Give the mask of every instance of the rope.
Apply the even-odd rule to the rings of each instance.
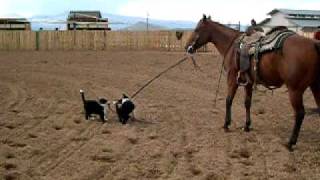
[[[165,70],[160,73],[150,80],[144,85],[134,93],[131,97],[132,100],[135,96],[136,96],[145,88],[150,85],[153,81],[157,79],[170,70],[174,68],[182,63],[188,59],[188,56],[185,57]]]
[[[217,98],[220,87],[222,74],[223,69],[225,61],[225,58],[230,49],[234,43],[234,41],[240,36],[235,36],[232,40],[230,44],[229,44],[226,52],[224,53],[223,57],[223,61],[220,68],[220,72],[219,76],[218,85],[215,96],[214,105],[216,107]]]
[[[218,87],[217,87],[215,96],[214,105],[216,107],[217,98],[220,87],[222,74],[224,63],[225,62],[223,58],[223,61],[220,68],[220,73],[218,83]]]

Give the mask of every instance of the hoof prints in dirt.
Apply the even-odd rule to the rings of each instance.
[[[154,134],[151,134],[147,137],[152,140],[159,138],[158,137],[158,135]]]
[[[191,173],[196,176],[200,175],[202,172],[202,170],[198,167],[196,165],[192,165],[189,169],[190,169]]]
[[[13,163],[8,162],[4,162],[6,163],[2,163],[4,164],[2,165],[5,170],[10,170],[18,168],[17,167],[17,165]]]
[[[20,174],[17,172],[14,171],[17,169],[17,165],[11,162],[5,162],[2,164],[0,165],[5,169],[3,170],[8,171],[4,174],[3,179],[6,180],[12,180],[19,179]]]
[[[17,128],[13,125],[9,124],[10,125],[5,125],[6,128],[11,130]]]
[[[7,159],[11,159],[15,158],[15,155],[13,153],[9,152],[7,153],[3,156]]]
[[[34,139],[38,137],[38,136],[32,133],[29,133],[28,136],[29,138]]]
[[[3,144],[5,144],[11,147],[23,148],[24,147],[28,145],[24,143],[15,142],[11,140],[7,139],[5,139],[0,142]]]
[[[75,119],[73,120],[75,124],[80,124],[81,122],[81,120],[79,119]]]
[[[53,128],[58,131],[63,129],[63,127],[58,125],[54,125]]]
[[[74,137],[70,140],[72,141],[79,142],[84,141],[82,142],[87,141],[90,139],[87,137]]]
[[[128,141],[132,144],[135,145],[133,144],[137,144],[139,139],[136,137],[128,137]]]
[[[90,158],[94,161],[103,162],[113,163],[116,162],[116,161],[112,155],[95,155]]]
[[[244,124],[244,115],[242,92],[235,98],[232,129],[233,133],[225,135],[220,128],[224,123],[226,85],[222,83],[221,90],[218,95],[217,108],[213,107],[214,92],[217,84],[215,77],[219,74],[220,68],[208,68],[220,66],[221,58],[212,59],[211,54],[200,54],[198,58],[204,63],[205,73],[190,73],[191,68],[187,63],[179,69],[173,70],[146,90],[139,98],[139,120],[123,127],[112,121],[103,125],[99,123],[88,123],[79,112],[82,108],[76,87],[88,87],[94,95],[104,94],[108,97],[117,97],[118,89],[132,91],[142,82],[171,64],[174,59],[178,59],[184,54],[160,52],[111,52],[98,51],[88,54],[88,52],[45,52],[18,52],[12,53],[4,51],[1,55],[4,65],[1,72],[0,95],[2,108],[0,115],[3,120],[0,124],[0,151],[16,153],[6,156],[0,152],[0,179],[138,179],[260,179],[267,179],[272,176],[276,179],[317,179],[319,172],[317,147],[319,135],[316,112],[306,110],[308,114],[312,114],[303,126],[299,147],[300,151],[290,154],[279,144],[287,139],[293,122],[288,123],[288,119],[292,119],[291,107],[286,106],[289,101],[286,93],[276,91],[272,98],[271,93],[257,92],[253,99],[252,117],[256,130],[251,134],[245,134],[236,128]],[[306,92],[308,106],[314,107],[311,92]],[[7,167],[10,171],[1,166],[4,162],[16,163],[17,168]],[[162,66],[153,66],[154,62],[161,62]],[[53,65],[48,68],[42,65],[46,63]],[[247,149],[247,152],[241,152],[241,148]],[[302,172],[304,176],[294,175]],[[200,148],[194,148],[196,143]],[[40,62],[43,58],[46,62]],[[129,75],[131,80],[127,81]]]
[[[247,149],[237,149],[239,150],[234,150],[230,155],[230,157],[236,159],[243,158],[247,159],[250,158],[251,154]]]
[[[113,133],[109,130],[107,129],[103,129],[105,130],[102,130],[102,134],[111,134]]]
[[[4,175],[4,180],[13,180],[20,179],[19,176],[21,175],[17,172],[11,172]]]

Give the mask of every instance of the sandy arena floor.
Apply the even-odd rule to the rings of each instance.
[[[204,72],[194,70],[190,60],[169,72],[138,95],[135,101],[137,107],[135,115],[138,120],[125,125],[119,123],[114,113],[110,114],[108,123],[103,124],[97,120],[85,121],[79,89],[85,89],[87,99],[103,96],[113,100],[121,96],[122,92],[131,94],[151,78],[181,58],[182,53],[132,51],[102,52],[86,51],[88,52],[0,52],[0,179],[9,180],[19,179],[28,180],[44,179],[49,180],[81,180],[170,179],[174,180],[199,179],[207,180],[224,179],[320,179],[320,131],[319,116],[309,112],[305,119],[296,150],[291,154],[282,144],[287,142],[293,126],[293,114],[285,88],[278,89],[273,94],[269,91],[254,93],[252,113],[253,129],[252,133],[244,133],[241,128],[244,124],[245,116],[243,101],[243,90],[239,89],[233,108],[233,121],[230,133],[225,133],[222,128],[224,122],[226,89],[225,76],[223,78],[216,109],[213,104],[217,85],[221,58],[210,54],[199,54],[196,58]],[[307,109],[316,107],[309,89],[305,94],[305,105]]]

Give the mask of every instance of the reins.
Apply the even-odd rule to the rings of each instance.
[[[179,65],[185,61],[190,57],[192,61],[195,68],[201,70],[197,65],[195,61],[193,56],[192,55],[190,56],[186,56],[180,60],[176,63],[172,65],[163,71],[161,72],[153,78],[151,79],[140,88],[134,93],[131,95],[131,99],[133,99],[143,90],[147,87],[154,81],[159,78],[164,74],[170,70],[174,68]],[[221,79],[223,68],[225,61],[223,60],[220,71],[219,79],[218,84],[218,88],[217,88],[215,100],[214,104],[216,105],[217,94],[218,94],[220,86]],[[224,55],[224,58],[229,51],[233,44],[236,38],[237,40],[238,36],[237,36],[233,38]]]
[[[223,59],[222,65],[221,63],[219,78],[218,83],[218,87],[217,87],[214,101],[214,106],[216,106],[217,98],[220,87],[221,80],[223,68],[225,62]]]
[[[220,72],[219,76],[218,85],[215,96],[214,102],[214,106],[216,106],[217,98],[219,92],[221,81],[222,73],[225,62],[225,58],[227,54],[230,50],[230,49],[234,43],[234,41],[240,36],[235,36],[232,40],[230,44],[229,44],[227,49],[225,53],[224,54],[222,63],[220,68]]]
[[[151,79],[144,85],[135,92],[131,97],[131,99],[134,99],[141,91],[147,87],[154,81],[159,78],[164,74],[170,70],[174,68],[179,65],[185,61],[190,57],[186,56],[184,58],[180,60],[176,63],[172,65],[165,70],[160,73],[153,78]]]

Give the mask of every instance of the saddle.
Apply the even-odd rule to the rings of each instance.
[[[292,35],[297,34],[294,32],[289,30],[285,27],[277,27],[269,31],[265,36],[264,34],[260,32],[256,32],[248,36],[245,34],[241,35],[238,39],[237,43],[239,43],[239,58],[237,58],[237,63],[239,66],[240,71],[238,72],[240,73],[249,71],[250,68],[252,63],[256,65],[253,69],[257,72],[255,72],[257,75],[259,61],[262,54],[269,52],[270,52],[281,49],[285,40]],[[251,59],[254,59],[254,62],[251,61]]]

